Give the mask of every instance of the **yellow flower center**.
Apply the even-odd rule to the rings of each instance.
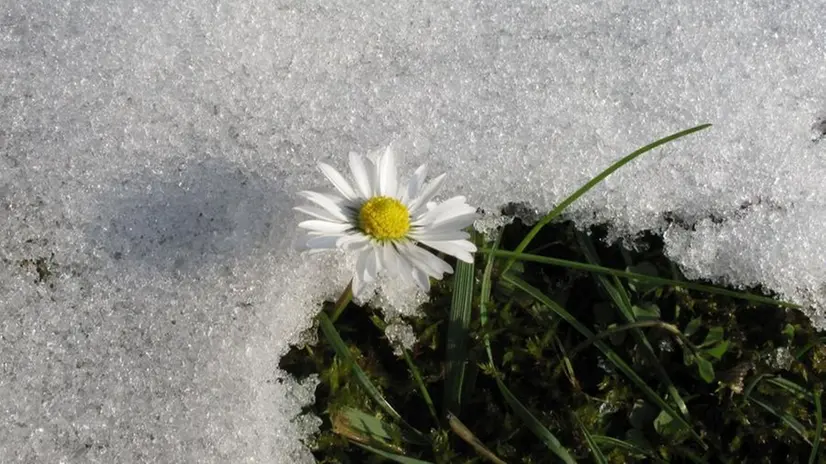
[[[394,240],[404,238],[410,229],[410,217],[408,209],[398,199],[382,196],[377,196],[370,199],[363,204],[359,212],[359,228],[366,234],[378,240]]]

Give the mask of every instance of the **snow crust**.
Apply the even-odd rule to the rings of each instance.
[[[366,152],[391,144],[403,155],[406,172],[423,162],[451,177],[443,196],[462,194],[488,212],[515,201],[544,212],[616,159],[659,137],[708,121],[715,127],[665,147],[620,171],[570,210],[570,217],[585,225],[610,221],[618,238],[651,228],[665,233],[668,252],[691,275],[739,285],[763,284],[785,298],[811,305],[810,316],[826,327],[826,226],[826,46],[826,3],[818,0],[752,1],[474,1],[84,0],[0,1],[0,454],[5,462],[314,462],[303,441],[320,425],[317,418],[300,414],[312,398],[316,380],[296,381],[278,370],[278,359],[302,337],[322,299],[336,297],[346,284],[348,261],[337,255],[306,257],[295,252],[295,191],[325,186],[314,166],[321,159],[343,170],[348,151]],[[409,300],[393,295],[398,314],[413,314]],[[399,325],[400,344],[410,338]]]

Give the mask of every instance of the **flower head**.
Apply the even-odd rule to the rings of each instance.
[[[344,249],[357,253],[356,266],[353,278],[353,294],[358,295],[366,283],[373,282],[381,273],[411,281],[427,292],[430,287],[429,277],[441,279],[444,273],[453,272],[450,265],[420,245],[445,253],[465,262],[472,262],[476,246],[468,240],[469,234],[461,230],[472,224],[477,217],[475,208],[468,205],[464,196],[457,196],[439,204],[431,202],[446,178],[444,173],[425,184],[426,166],[419,167],[405,185],[398,182],[395,153],[389,148],[374,160],[351,153],[349,160],[353,180],[352,184],[338,171],[329,165],[320,162],[319,168],[336,189],[335,194],[306,191],[298,193],[313,204],[294,208],[315,218],[300,223],[298,227],[308,230],[307,248],[314,250]]]

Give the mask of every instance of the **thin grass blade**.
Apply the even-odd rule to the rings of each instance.
[[[489,338],[486,334],[483,340],[488,358],[489,365],[493,371],[498,388],[508,404],[531,432],[545,444],[552,453],[567,464],[575,464],[576,462],[568,451],[550,431],[537,419],[529,411],[510,391],[501,380],[501,374],[496,370]],[[494,259],[493,255],[488,255],[482,277],[480,295],[480,321],[483,327],[487,324],[491,290],[492,286],[491,282]],[[501,230],[493,244],[493,250],[498,249],[502,238]]]
[[[803,438],[807,443],[812,444],[806,435],[805,428],[796,418],[785,412],[779,411],[771,405],[759,398],[753,395],[748,398],[748,399],[761,407],[782,421]]]
[[[670,396],[686,419],[690,420],[689,412],[685,402],[660,362],[651,344],[641,329],[633,329],[632,334],[637,342],[642,348],[654,367],[657,375],[665,385]],[[603,275],[595,274],[593,276],[613,301],[627,322],[632,323],[636,321],[628,293],[614,275],[613,282]],[[577,239],[588,262],[595,265],[601,265],[591,239],[581,232],[577,232]]]
[[[814,437],[814,442],[812,446],[812,449],[809,460],[809,464],[814,464],[819,456],[819,448],[823,439],[823,418],[821,402],[821,394],[816,388],[813,393],[815,408],[816,427]]]
[[[604,454],[587,429],[576,414],[573,413],[571,414],[575,421],[579,426],[582,433],[587,443],[595,462],[599,464],[607,464],[608,462]]]
[[[632,453],[634,453],[645,456],[656,462],[664,463],[667,462],[657,456],[651,451],[626,441],[607,436],[597,435],[591,435],[592,438],[595,443],[604,447],[617,448]]]
[[[339,358],[349,366],[356,380],[359,384],[377,405],[391,417],[397,421],[421,439],[427,441],[426,436],[406,422],[392,406],[383,396],[375,385],[370,380],[366,373],[360,368],[353,358],[347,346],[341,338],[327,314],[321,312],[318,317],[322,331]]]
[[[444,399],[444,411],[461,412],[463,386],[468,358],[468,341],[472,308],[473,290],[475,268],[473,263],[466,263],[460,260],[457,264],[447,332],[446,355],[446,375]]]
[[[489,254],[487,257],[480,285],[480,297],[479,301],[480,319],[480,325],[485,328],[488,321],[488,310],[490,302],[490,298],[492,289],[492,276],[493,272],[494,256]],[[492,246],[494,250],[498,250],[503,235],[504,229],[502,229],[496,237]],[[489,359],[492,365],[492,356],[489,339],[485,334],[484,340],[486,349]]]
[[[434,404],[421,375],[410,354],[410,350],[403,348],[402,350],[405,361],[416,385],[426,404],[430,413],[436,424],[440,423]],[[384,320],[383,320],[377,316],[372,316],[371,320],[377,328],[383,332],[387,329],[387,325]]]
[[[332,314],[330,317],[331,321],[334,322],[338,319],[349,304],[352,300],[353,296],[352,287],[352,279],[347,287],[337,300],[333,308]]]
[[[480,321],[483,327],[484,327],[487,322],[487,309],[490,302],[490,297],[492,289],[492,279],[494,260],[495,262],[494,255],[488,253],[480,284]],[[502,239],[504,230],[500,230],[492,245],[492,250],[498,250]]]
[[[553,434],[534,416],[530,412],[511,392],[499,377],[497,372],[496,381],[500,391],[508,404],[531,432],[536,436],[558,457],[566,463],[574,463],[576,462]]]
[[[660,146],[675,140],[707,128],[712,124],[704,124],[690,129],[684,130],[660,139],[652,143],[640,148],[616,162],[593,178],[567,198],[541,219],[529,232],[516,248],[514,253],[521,253],[544,226],[561,214],[566,208],[614,172],[638,157]],[[513,264],[516,259],[512,258],[506,262],[503,273],[507,272]]]
[[[484,445],[456,416],[451,413],[448,413],[448,422],[453,432],[472,447],[478,454],[494,464],[506,464]]]
[[[694,439],[706,450],[707,446],[700,436],[680,413],[676,411],[672,405],[667,402],[650,387],[645,382],[618,354],[602,341],[597,340],[594,343],[608,360],[646,395],[649,400],[658,406],[679,423],[686,428]],[[504,279],[528,294],[570,324],[586,338],[594,338],[594,333],[582,324],[567,311],[528,283],[512,275],[505,275]]]
[[[480,248],[478,252],[504,258],[511,258],[515,260],[534,262],[603,274],[613,275],[621,278],[642,280],[654,284],[678,287],[714,294],[722,295],[762,304],[768,304],[783,307],[801,309],[800,305],[748,293],[729,290],[713,286],[662,278],[584,263],[537,255],[485,248]]]
[[[766,379],[766,382],[787,391],[793,395],[804,399],[811,404],[815,404],[815,398],[812,393],[805,389],[803,387],[796,383],[780,376],[773,376]]]
[[[761,382],[765,379],[771,377],[771,374],[763,373],[764,374],[759,374],[752,377],[746,385],[743,391],[743,393],[746,398],[750,397],[751,393],[757,386]]]
[[[432,418],[434,419],[434,423],[438,424],[440,421],[433,402],[428,390],[422,378],[419,370],[413,361],[410,355],[410,351],[407,349],[403,349],[403,354],[411,374],[430,413]]]
[[[395,447],[392,443],[395,436],[399,438],[404,442],[419,445],[426,445],[429,443],[423,441],[407,432],[403,430],[399,431],[389,424],[370,414],[354,408],[346,407],[337,412],[333,424],[334,431],[351,439],[360,438],[359,442],[366,443],[374,442],[384,447]]]
[[[398,454],[385,451],[366,445],[359,443],[353,443],[361,448],[374,454],[385,458],[397,463],[404,464],[434,464],[433,462],[427,461],[411,458]]]

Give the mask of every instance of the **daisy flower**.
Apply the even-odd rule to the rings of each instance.
[[[380,274],[414,283],[425,292],[430,288],[430,277],[441,279],[444,273],[453,273],[450,265],[421,245],[471,263],[477,247],[469,241],[469,234],[462,230],[472,224],[477,217],[475,208],[468,205],[464,196],[456,196],[438,204],[431,202],[446,179],[445,173],[425,183],[426,166],[419,167],[405,185],[398,181],[395,153],[389,148],[373,160],[351,152],[349,162],[353,180],[352,184],[336,169],[326,163],[319,163],[320,170],[336,189],[332,194],[304,190],[298,194],[314,205],[295,207],[297,211],[310,215],[313,219],[300,222],[299,227],[308,231],[305,246],[312,251],[343,249],[356,253],[356,265],[352,281],[353,295],[358,296],[365,284],[375,281]]]

